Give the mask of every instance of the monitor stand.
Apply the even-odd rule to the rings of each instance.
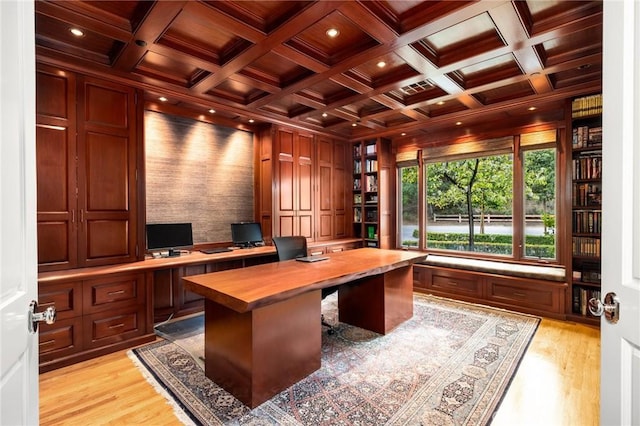
[[[177,257],[181,255],[181,254],[180,250],[176,249],[169,249],[167,257]]]

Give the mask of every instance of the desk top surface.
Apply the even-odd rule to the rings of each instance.
[[[427,254],[422,252],[366,248],[326,254],[327,260],[311,263],[300,262],[293,260],[270,263],[244,268],[191,276],[183,278],[185,288],[239,312],[244,312],[301,294],[308,291],[345,283],[361,278],[381,274],[422,260]]]

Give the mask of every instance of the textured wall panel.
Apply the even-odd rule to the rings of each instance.
[[[145,118],[146,196],[146,211],[147,223],[166,223],[189,222],[193,224],[193,243],[231,241],[230,224],[234,221],[254,221],[254,192],[253,133],[246,132],[189,119],[146,110]]]

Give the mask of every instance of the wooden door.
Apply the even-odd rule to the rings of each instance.
[[[31,301],[37,299],[36,217],[36,180],[34,142],[35,116],[35,105],[34,2],[0,2],[0,38],[2,45],[3,59],[0,63],[0,137],[2,143],[0,151],[0,215],[2,219],[0,226],[0,292],[2,299],[0,306],[0,335],[2,339],[2,360],[0,364],[0,425],[35,425],[39,424],[38,363],[38,342],[37,333],[29,333],[27,313]]]
[[[638,119],[640,112],[640,53],[638,49],[640,41],[640,3],[630,0],[622,2],[604,2],[604,27],[610,29],[604,33],[603,62],[603,146],[602,301],[612,309],[619,303],[617,311],[605,312],[601,321],[601,360],[600,421],[601,425],[640,425],[640,167],[640,126]]]
[[[73,268],[77,265],[77,231],[76,222],[78,218],[76,189],[77,185],[76,162],[76,116],[75,101],[76,83],[74,74],[39,64],[36,74],[36,147],[38,259],[41,271],[46,271]]]
[[[136,91],[132,88],[87,77],[79,77],[78,92],[78,152],[79,266],[91,266],[135,261],[137,257],[136,249],[137,239],[137,162]]]

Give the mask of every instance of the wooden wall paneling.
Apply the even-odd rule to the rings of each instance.
[[[316,214],[317,222],[317,234],[316,239],[318,241],[331,239],[334,235],[333,222],[334,209],[333,188],[333,145],[330,139],[320,137],[317,141],[317,203],[317,210]]]
[[[256,210],[259,214],[259,221],[261,225],[263,236],[266,243],[270,243],[273,235],[273,227],[272,223],[274,206],[273,205],[273,141],[271,128],[259,131],[259,150],[255,151],[259,153],[259,166],[255,169],[259,171],[259,183],[258,188],[259,198],[258,202],[259,206]]]
[[[295,219],[298,230],[298,234],[306,237],[309,241],[313,241],[315,237],[314,198],[315,152],[314,137],[310,134],[297,133],[297,152],[295,164],[296,169],[295,184],[296,219]]]
[[[341,141],[333,141],[333,168],[332,195],[334,215],[333,234],[334,238],[344,238],[349,236],[348,225],[350,221],[346,213],[351,210],[351,203],[352,199],[351,194],[348,190],[351,186],[348,165],[351,161],[347,159],[347,154],[351,152],[347,148],[349,145]]]
[[[57,69],[43,65],[38,65],[36,76],[36,152],[38,260],[41,271],[68,269],[76,266],[78,259],[76,222],[78,218],[76,195],[77,180],[76,169],[76,115],[75,104],[76,82],[74,74],[61,72]]]
[[[379,216],[378,236],[381,248],[395,248],[395,225],[394,221],[395,209],[395,189],[394,180],[395,172],[391,152],[391,141],[381,138],[378,142],[378,156],[379,178],[378,188]]]

